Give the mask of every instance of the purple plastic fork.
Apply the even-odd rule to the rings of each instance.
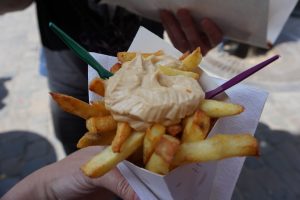
[[[260,70],[271,63],[279,58],[279,55],[276,55],[248,69],[237,75],[220,86],[213,90],[209,91],[205,93],[205,97],[206,99],[210,99],[221,93],[242,81],[253,74]]]

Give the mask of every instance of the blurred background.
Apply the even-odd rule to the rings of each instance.
[[[281,55],[280,60],[248,79],[247,84],[262,88],[270,92],[256,135],[260,141],[261,151],[261,158],[247,158],[233,195],[232,199],[300,199],[300,192],[298,188],[300,183],[300,159],[298,155],[300,151],[300,61],[298,55],[300,51],[300,30],[299,13],[295,11],[284,28],[275,46],[269,51],[240,44],[231,41],[227,41],[210,51],[202,67],[212,75],[223,78],[229,78],[251,66],[275,54]],[[0,16],[0,28],[1,32],[0,43],[0,197],[10,188],[25,176],[37,169],[64,157],[65,155],[61,145],[55,137],[50,114],[47,79],[44,75],[42,53],[36,17],[35,5],[32,5],[24,11],[11,13]]]
[[[64,157],[64,152],[61,145],[55,137],[54,134],[49,104],[49,90],[47,84],[47,78],[41,75],[39,68],[42,63],[40,58],[41,44],[38,29],[35,6],[33,5],[24,11],[11,13],[0,16],[0,26],[2,31],[0,39],[0,139],[0,197],[11,187],[25,176],[37,169]]]

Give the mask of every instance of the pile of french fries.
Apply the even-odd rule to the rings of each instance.
[[[217,119],[228,116],[238,115],[244,111],[243,106],[236,104],[221,101],[204,99],[200,103],[198,108],[194,114],[183,119],[180,123],[166,127],[158,123],[154,124],[144,132],[139,132],[132,129],[127,122],[115,121],[109,110],[107,110],[103,101],[93,102],[90,104],[66,95],[55,93],[51,93],[53,98],[63,110],[80,117],[86,120],[86,126],[88,130],[78,142],[77,147],[82,148],[95,145],[107,146],[104,150],[87,162],[81,169],[87,176],[94,177],[102,176],[113,168],[120,162],[127,159],[131,156],[135,158],[133,162],[140,160],[139,166],[143,166],[148,170],[162,175],[166,175],[173,169],[181,165],[189,163],[210,161],[239,156],[258,156],[258,141],[250,134],[218,134],[208,138],[207,136]],[[198,66],[201,60],[201,55],[200,48],[197,49],[191,53],[187,52],[179,58],[182,64],[180,68],[174,68],[167,66],[159,66],[159,72],[166,75],[173,76],[181,75],[199,79],[202,72]],[[119,62],[111,67],[111,72],[116,73],[121,68],[123,63],[130,61],[135,58],[136,52],[119,52],[117,55]],[[105,81],[100,78],[96,78],[89,84],[89,90],[105,97]],[[143,57],[164,55],[164,51],[159,51],[152,53],[148,53],[142,54]]]

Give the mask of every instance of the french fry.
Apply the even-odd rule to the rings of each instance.
[[[163,66],[159,66],[158,68],[159,72],[165,75],[172,76],[176,76],[181,75],[193,78],[197,80],[200,78],[200,75],[196,73],[188,71],[184,71],[179,69],[176,69],[171,67]]]
[[[163,135],[160,140],[155,149],[155,153],[163,158],[167,163],[171,163],[175,154],[176,153],[178,148],[180,144],[180,141],[176,138],[172,136],[168,135]]]
[[[117,63],[115,64],[110,68],[110,72],[115,73],[122,67],[122,64],[121,63]]]
[[[203,72],[200,67],[198,67],[198,66],[200,63],[200,61],[198,65],[197,63],[197,66],[197,67],[195,67],[190,70],[187,70],[198,74],[199,74],[200,77]],[[190,55],[190,52],[188,51],[186,52],[179,57],[179,60],[182,61],[188,56]],[[181,66],[180,69],[184,70],[185,68],[186,67]],[[183,69],[181,68],[183,67]]]
[[[89,85],[89,90],[96,93],[97,94],[101,96],[104,96],[105,94],[105,85],[104,81],[101,78],[97,77],[93,79]]]
[[[154,124],[152,127],[147,129],[144,140],[143,145],[143,160],[145,164],[147,163],[151,155],[154,151],[156,146],[160,140],[163,135],[165,134],[166,130],[167,129],[163,126],[159,124]]]
[[[189,142],[193,142],[202,140],[206,137],[205,136],[203,132],[198,125],[193,122],[193,116],[191,116],[186,119],[185,120],[185,125],[182,136],[181,141],[184,143]]]
[[[98,145],[103,146],[110,145],[113,140],[113,139],[115,136],[115,132],[111,132],[102,134],[99,134],[87,132],[81,137],[77,144],[77,148],[85,148],[85,147]]]
[[[178,60],[182,61],[183,60],[190,54],[190,51],[186,51],[185,53],[180,56]]]
[[[116,134],[113,140],[111,145],[112,147],[113,152],[120,152],[121,147],[126,140],[130,135],[132,131],[131,127],[125,122],[119,122],[118,121]]]
[[[167,174],[170,170],[170,164],[166,162],[163,158],[154,152],[151,156],[148,162],[144,168],[155,173],[157,173],[163,175]]]
[[[176,154],[172,163],[173,166],[178,166],[182,164],[196,162],[203,162],[215,160],[220,160],[225,158],[241,156],[257,156],[259,153],[259,149],[258,151],[259,146],[257,141],[254,137],[249,134],[239,134],[231,135],[219,134],[207,139],[201,141],[181,144]]]
[[[206,138],[208,133],[209,132],[211,127],[212,127],[211,125],[211,121],[210,117],[206,115],[203,111],[199,110],[197,110],[194,115],[193,122],[199,126],[204,136],[204,138]]]
[[[193,69],[197,68],[200,63],[202,59],[202,56],[201,51],[199,46],[198,48],[197,48],[190,54],[182,60],[182,66],[180,68],[181,70],[188,71],[193,71]]]
[[[100,133],[114,131],[117,129],[117,123],[113,118],[112,116],[106,116],[102,117],[92,117],[86,120],[86,126],[89,132],[94,133]]]
[[[135,52],[118,52],[117,55],[118,61],[121,63],[125,63],[125,62],[133,60],[135,58],[136,54]]]
[[[209,117],[216,118],[224,117],[229,116],[235,115],[239,114],[244,111],[244,107],[240,105],[236,104],[229,103],[221,101],[204,99],[200,103],[200,104],[199,108],[206,113]]]
[[[59,106],[64,111],[82,118],[87,119],[91,117],[100,116],[104,116],[108,114],[105,108],[104,106],[104,108],[100,106],[91,105],[85,102],[70,96],[57,93],[50,92],[50,94],[54,100]]]
[[[153,172],[164,175],[168,173],[170,170],[170,166],[174,156],[180,144],[180,141],[174,137],[169,135],[163,135],[161,138],[149,160],[145,168]]]
[[[117,55],[118,60],[121,64],[122,63],[133,60],[136,56],[136,52],[118,52]],[[158,51],[153,53],[142,53],[142,57],[145,58],[149,57],[151,55],[159,56],[164,54],[165,53],[161,50]]]
[[[101,152],[95,156],[93,157],[84,165],[81,168],[84,174],[90,177],[99,177],[103,175],[112,169],[120,162],[124,160],[128,157],[139,148],[142,144],[144,133],[142,132],[133,132],[132,134],[125,142],[122,146],[121,151],[120,153],[114,153],[112,150],[111,146],[109,146]]]
[[[190,71],[195,73],[198,74],[201,78],[201,76],[203,72],[201,68],[199,67],[197,67],[192,70]]]
[[[187,118],[186,118],[184,122],[185,126],[183,131],[182,140],[183,143],[190,142],[200,141],[206,138],[208,132],[210,128],[210,121],[209,117],[204,114],[201,110],[197,110],[193,115]]]
[[[168,126],[166,130],[166,132],[170,135],[175,136],[182,132],[183,129],[181,125],[171,125],[173,126]]]
[[[91,117],[99,117],[104,116],[111,115],[110,111],[106,109],[105,105],[103,101],[94,101],[90,103],[92,111],[93,109],[95,113],[95,115],[91,115]]]

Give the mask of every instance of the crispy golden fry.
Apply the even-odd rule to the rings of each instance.
[[[182,65],[180,69],[182,70],[189,71],[193,71],[193,69],[197,68],[201,61],[202,57],[201,51],[199,46],[198,48],[197,48],[190,54],[182,60]]]
[[[244,107],[240,105],[236,104],[229,103],[221,101],[204,99],[206,100],[201,101],[200,106],[199,108],[203,111],[210,117],[214,118],[218,118],[222,117],[235,115],[239,114],[244,111]]]
[[[115,64],[110,68],[110,72],[115,73],[122,67],[122,64],[121,63],[117,63]]]
[[[96,93],[97,94],[101,96],[104,96],[105,94],[105,84],[103,80],[99,77],[97,77],[93,79],[89,85],[89,90]]]
[[[193,78],[197,80],[200,78],[200,75],[196,73],[188,71],[185,71],[177,69],[171,67],[163,66],[159,66],[159,72],[165,75],[172,76],[176,76],[181,75]]]
[[[163,135],[160,140],[155,149],[155,153],[164,159],[167,163],[171,163],[175,154],[176,153],[178,148],[180,144],[180,141],[176,138],[172,136],[168,135]]]
[[[183,143],[179,148],[176,154],[172,163],[173,166],[179,166],[180,164],[196,162],[203,162],[222,159],[231,157],[244,156],[257,156],[259,153],[259,146],[257,141],[254,137],[249,134],[241,134],[229,135],[219,134],[207,139],[201,141],[189,143]]]
[[[160,140],[155,149],[155,151],[151,156],[145,168],[153,172],[164,175],[168,173],[170,170],[170,166],[174,156],[178,149],[180,144],[180,141],[174,137],[169,135],[163,135]]]
[[[105,105],[103,101],[95,101],[90,103],[91,107],[91,109],[93,109],[95,113],[95,115],[91,115],[91,117],[99,117],[104,116],[111,115],[110,111],[106,109]]]
[[[118,52],[117,55],[118,60],[120,63],[124,63],[128,61],[130,61],[135,58],[136,54],[135,52]]]
[[[187,51],[179,57],[180,62],[181,61],[185,59],[190,53],[190,51]]]
[[[193,115],[185,119],[184,124],[185,125],[184,128],[182,137],[182,141],[183,143],[190,142],[200,141],[206,138],[208,132],[210,128],[210,118],[204,114],[201,110],[197,110]]]
[[[157,173],[163,175],[167,174],[170,170],[170,164],[166,162],[163,158],[154,152],[151,156],[148,162],[144,168],[155,173]]]
[[[205,137],[204,133],[202,131],[198,125],[193,122],[193,116],[191,116],[186,119],[185,118],[184,124],[185,124],[181,140],[184,143],[189,142],[193,142],[203,140]]]
[[[211,121],[210,117],[206,115],[203,111],[199,110],[197,110],[194,115],[193,122],[199,126],[202,131],[203,134],[206,139],[206,137],[207,135],[210,130],[211,126]]]
[[[130,135],[132,131],[132,130],[128,123],[124,122],[119,122],[118,121],[116,134],[113,140],[111,145],[112,147],[113,152],[120,152],[121,147],[126,140]]]
[[[87,132],[81,137],[77,144],[77,148],[85,148],[85,147],[98,145],[103,146],[110,145],[113,140],[113,139],[115,136],[115,132],[111,132],[107,133],[99,134]]]
[[[86,126],[89,132],[94,133],[100,133],[114,131],[117,129],[117,123],[113,118],[112,116],[105,116],[103,117],[92,117],[87,120],[86,121]]]
[[[190,71],[195,73],[198,74],[201,78],[201,76],[203,72],[201,68],[197,67],[192,70]]]
[[[70,96],[57,93],[50,92],[50,94],[62,110],[69,113],[80,117],[84,119],[87,119],[91,117],[98,116],[103,116],[107,115],[107,113],[106,109],[99,106],[97,106],[91,105],[85,102]]]
[[[118,52],[117,55],[118,60],[121,64],[122,63],[133,60],[136,56],[136,52]],[[159,56],[164,54],[165,53],[161,50],[158,51],[153,53],[142,53],[143,58],[146,58],[151,55]]]
[[[167,126],[166,132],[171,135],[174,136],[175,136],[182,132],[183,129],[181,125],[173,125],[168,127]]]
[[[114,153],[111,148],[111,146],[108,147],[94,157],[84,165],[81,168],[84,174],[85,174],[90,177],[99,177],[103,175],[107,172],[114,168],[118,163],[124,160],[128,157],[139,148],[142,144],[144,133],[142,132],[133,132],[133,133],[126,141],[122,146],[121,151],[120,153]]]
[[[149,54],[148,56],[146,52],[145,58],[151,55],[158,56],[164,55],[164,51],[163,50],[159,50],[153,53],[147,53]]]
[[[151,127],[152,128],[147,129],[146,134],[144,139],[143,148],[143,159],[144,163],[147,163],[151,155],[154,151],[156,146],[160,140],[163,135],[165,134],[166,130],[167,129],[163,126],[159,124],[156,124]]]

